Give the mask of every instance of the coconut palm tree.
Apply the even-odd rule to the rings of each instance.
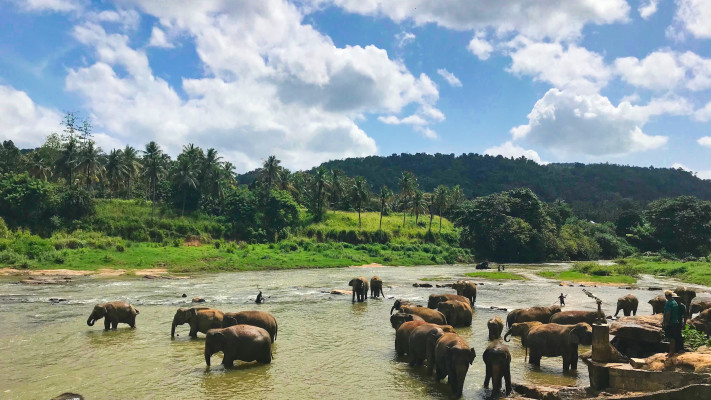
[[[342,179],[343,175],[343,171],[336,169],[330,169],[330,178],[331,182],[330,193],[331,203],[334,213],[338,202],[343,193],[343,181]]]
[[[200,171],[198,175],[198,178],[203,188],[202,192],[216,199],[221,199],[223,196],[223,192],[221,183],[222,177],[221,171],[222,167],[222,158],[214,148],[209,148],[205,154],[200,164]]]
[[[417,179],[412,173],[408,171],[404,171],[398,183],[400,190],[400,199],[402,204],[403,212],[403,228],[405,223],[406,214],[410,198],[413,196],[415,191],[417,187]]]
[[[421,190],[416,190],[413,195],[411,199],[411,209],[414,214],[416,219],[415,221],[417,226],[419,215],[427,212],[427,202],[426,198],[424,194]]]
[[[58,176],[64,177],[70,187],[73,186],[75,177],[74,175],[75,169],[78,163],[79,153],[79,147],[77,139],[73,136],[71,134],[63,144],[61,152],[55,163],[55,170]]]
[[[165,155],[158,144],[154,140],[145,145],[145,149],[143,152],[143,175],[148,182],[148,187],[149,197],[151,200],[151,220],[153,218],[157,192],[157,184],[159,180],[163,178],[166,172],[165,159]]]
[[[131,198],[132,190],[132,185],[137,179],[140,173],[141,168],[141,164],[139,160],[138,151],[134,148],[128,145],[127,144],[122,153],[121,162],[125,170],[124,176],[126,184],[127,194],[127,198]]]
[[[120,182],[124,179],[127,170],[122,162],[122,151],[119,149],[112,149],[107,158],[105,168],[105,176],[108,182],[110,192],[115,190],[117,193]]]
[[[432,198],[432,205],[434,209],[437,213],[439,217],[439,231],[441,234],[442,219],[442,215],[447,209],[449,205],[450,199],[450,195],[449,190],[445,185],[440,185],[435,188]],[[430,230],[431,228],[431,220],[430,222]]]
[[[270,191],[274,183],[278,182],[279,176],[279,170],[281,169],[280,162],[273,154],[264,161],[261,173],[262,180],[266,183],[268,192]]]
[[[177,163],[172,178],[174,182],[179,188],[183,195],[181,215],[184,215],[185,206],[187,193],[189,188],[196,189],[198,185],[198,175],[195,169],[195,166],[187,156],[182,154],[178,158]]]
[[[92,183],[98,181],[102,177],[105,170],[104,166],[101,164],[102,152],[100,148],[94,146],[94,141],[87,139],[82,150],[80,152],[78,160],[78,170],[84,174],[86,189],[89,190]]]
[[[327,170],[323,167],[319,167],[316,171],[313,177],[313,184],[315,189],[316,201],[316,208],[317,214],[316,219],[320,220],[323,215],[323,205],[325,201],[326,194],[329,187],[328,174]]]
[[[380,190],[379,196],[380,208],[380,215],[379,230],[382,230],[382,221],[384,213],[392,196],[392,192],[387,186],[383,185]]]
[[[451,189],[449,199],[449,205],[451,206],[455,206],[461,203],[465,198],[464,194],[459,185],[456,185]]]
[[[361,212],[363,205],[363,203],[368,201],[370,196],[370,189],[365,178],[359,176],[355,178],[354,184],[352,188],[352,194],[358,214],[359,224],[359,229],[361,229]]]
[[[52,170],[46,158],[45,159],[39,151],[33,151],[27,159],[28,171],[32,177],[46,181],[52,176]]]

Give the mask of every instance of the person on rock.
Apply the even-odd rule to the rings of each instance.
[[[682,310],[677,301],[678,297],[675,293],[670,290],[666,290],[665,293],[666,302],[664,308],[662,325],[666,336],[669,340],[669,348],[668,357],[673,357],[676,353],[683,352],[683,346],[684,348],[683,338],[681,334],[683,321]]]

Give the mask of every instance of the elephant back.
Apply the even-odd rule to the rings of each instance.
[[[235,325],[242,324],[249,325],[262,328],[268,332],[272,343],[276,340],[278,325],[275,317],[271,314],[267,312],[254,310],[252,311],[244,311],[233,313],[225,313],[222,323],[223,328]]]
[[[550,319],[550,323],[565,325],[574,325],[583,322],[590,324],[594,323],[598,318],[597,311],[564,311],[559,313],[553,314]]]

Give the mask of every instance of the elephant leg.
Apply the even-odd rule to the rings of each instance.
[[[578,358],[578,352],[576,348],[571,357],[570,363],[571,365],[570,366],[572,370],[577,370]]]
[[[104,323],[104,329],[106,330],[110,330],[111,325],[111,321],[107,318],[105,318]]]
[[[637,309],[635,307],[632,311],[633,315],[636,316]]]
[[[491,378],[491,367],[489,363],[486,363],[485,374],[484,388],[488,388],[489,386],[489,382]]]
[[[531,349],[531,351],[529,355],[529,364],[537,366],[540,366],[540,361],[541,357],[538,353],[533,351],[533,349]]]
[[[511,380],[510,365],[507,365],[505,369],[504,376],[505,383],[506,387],[506,394],[508,395],[511,393],[512,389]]]
[[[566,372],[568,371],[571,364],[571,359],[572,355],[570,354],[563,354],[562,359],[563,357],[563,371]]]
[[[117,320],[113,320],[115,321],[112,321],[112,329],[115,330],[116,330],[119,322]]]
[[[234,360],[231,356],[225,355],[224,355],[222,363],[225,367],[226,368],[232,368],[234,365]]]
[[[409,354],[409,363],[408,363],[410,367],[413,367],[417,365],[417,361],[414,351],[410,351]]]
[[[198,329],[197,325],[193,326],[194,325],[190,325],[190,329],[189,336],[193,338],[196,338],[197,336]]]
[[[353,287],[352,294],[352,303],[355,303],[356,299],[356,291],[355,287]]]
[[[136,318],[135,315],[130,318],[129,325],[130,327],[135,329],[136,328],[135,321]]]
[[[616,313],[615,312],[614,317],[617,317],[619,313],[620,309],[621,308],[617,308]]]

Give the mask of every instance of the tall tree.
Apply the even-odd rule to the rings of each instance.
[[[266,184],[268,193],[272,189],[272,185],[278,181],[279,175],[279,170],[281,169],[280,162],[273,154],[264,161],[261,173],[262,179]]]
[[[40,179],[44,181],[48,181],[52,174],[52,170],[48,160],[44,157],[40,151],[34,151],[28,156],[27,161],[28,171],[30,175],[35,178]]]
[[[128,145],[124,149],[122,153],[121,163],[123,164],[125,171],[125,175],[127,194],[127,198],[131,198],[133,184],[137,179],[140,173],[141,165],[139,160],[138,151],[134,148]]]
[[[338,205],[337,204],[343,193],[343,171],[336,169],[329,170],[331,183],[330,192],[331,203],[334,213]]]
[[[421,190],[417,190],[413,193],[411,204],[413,214],[414,212],[416,225],[417,225],[420,214],[424,214],[427,210],[428,205],[424,194]]]
[[[106,178],[107,179],[110,192],[114,191],[118,192],[120,182],[124,179],[126,172],[125,166],[122,162],[123,155],[121,149],[112,149],[107,158],[105,166]]]
[[[73,188],[75,177],[74,173],[78,163],[79,153],[79,146],[76,138],[70,135],[64,143],[63,143],[61,152],[55,163],[55,171],[57,171],[57,175],[64,178],[69,186]]]
[[[182,199],[182,208],[181,215],[184,215],[186,201],[188,189],[196,189],[198,185],[197,170],[189,158],[182,153],[178,158],[176,167],[173,173],[173,180],[181,191],[183,196]]]
[[[328,174],[327,170],[323,167],[319,167],[316,171],[313,178],[313,182],[315,191],[316,211],[316,220],[320,220],[323,216],[323,206],[325,199],[328,187],[329,187]]]
[[[163,178],[166,171],[166,167],[164,161],[164,154],[160,147],[154,140],[145,145],[145,149],[143,152],[143,175],[147,180],[149,197],[151,200],[151,218],[153,218],[155,205],[156,201],[157,187],[159,180]]]
[[[362,225],[361,220],[361,211],[363,206],[363,202],[367,202],[370,196],[370,191],[366,179],[360,176],[355,178],[355,181],[352,189],[352,193],[353,199],[355,203],[358,214],[359,224],[359,228],[360,230]]]
[[[445,185],[440,185],[435,188],[432,198],[432,204],[433,208],[436,212],[439,217],[439,231],[441,234],[442,220],[442,215],[447,209],[450,202],[450,197],[449,190]],[[430,230],[431,228],[431,220],[430,222]]]
[[[102,154],[101,149],[95,146],[93,140],[87,139],[84,143],[83,147],[80,152],[78,160],[78,168],[84,175],[86,190],[90,190],[92,186],[92,182],[98,182],[105,170],[101,162]]]
[[[392,192],[387,186],[383,185],[380,190],[379,197],[380,209],[380,213],[379,230],[382,230],[382,223],[383,215],[387,207],[389,201],[392,196]]]
[[[417,187],[417,182],[416,177],[412,173],[408,171],[404,171],[398,183],[400,190],[400,197],[403,209],[403,228],[405,223],[406,214],[409,202],[409,201]]]

